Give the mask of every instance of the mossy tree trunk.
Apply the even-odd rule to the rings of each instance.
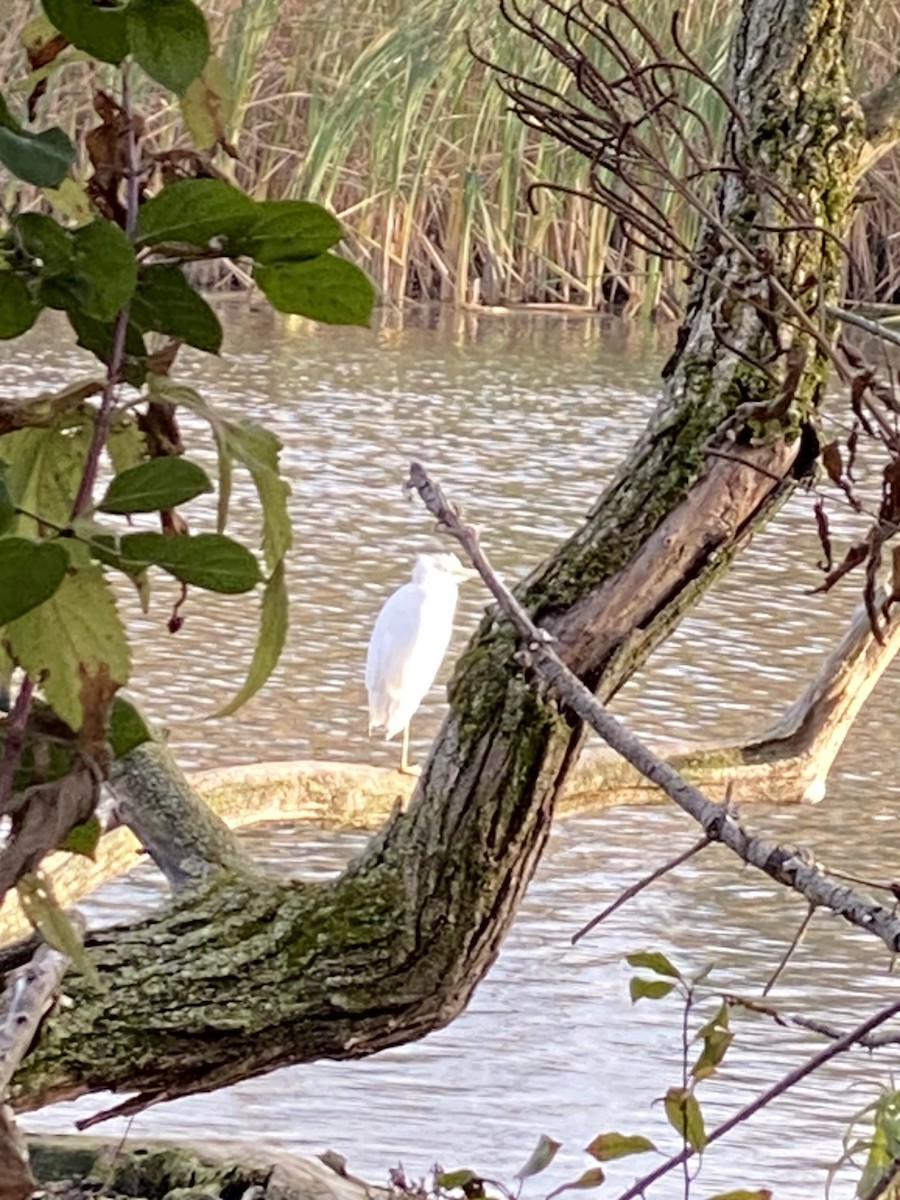
[[[75,1005],[52,1014],[14,1081],[13,1102],[21,1109],[101,1088],[141,1090],[140,1104],[218,1086],[298,1060],[359,1057],[422,1036],[456,1017],[493,961],[543,850],[557,795],[579,751],[582,731],[530,684],[508,624],[487,617],[454,673],[448,716],[408,812],[395,815],[344,874],[325,886],[264,882],[232,864],[178,898],[158,916],[92,938],[92,953],[105,985],[100,995],[77,977],[66,982]],[[747,536],[770,516],[816,458],[815,415],[828,372],[822,342],[796,326],[772,289],[771,278],[815,280],[806,295],[813,324],[821,328],[823,303],[836,297],[841,266],[837,242],[847,231],[850,201],[865,141],[862,111],[849,97],[843,58],[850,6],[842,0],[746,0],[733,51],[734,95],[743,120],[732,122],[715,216],[702,238],[692,302],[657,414],[584,524],[519,590],[533,615],[555,633],[565,661],[604,699],[612,696],[728,564]],[[771,179],[777,192],[801,198],[821,231],[765,232],[786,222],[758,178]]]

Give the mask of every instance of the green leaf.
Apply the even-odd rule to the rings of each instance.
[[[92,815],[87,821],[73,827],[58,848],[62,850],[78,854],[91,859],[95,858],[96,851],[102,832],[100,822],[96,815]]]
[[[115,323],[99,321],[83,312],[67,308],[67,317],[76,335],[78,345],[93,353],[104,366],[108,365],[112,356],[115,333]],[[129,321],[126,333],[125,358],[121,376],[136,389],[141,387],[147,375],[147,349],[140,331],[133,322]]]
[[[0,444],[9,463],[7,478],[9,486],[18,506],[54,524],[62,526],[67,524],[82,475],[91,436],[91,425],[85,419],[77,427],[66,430],[36,427],[20,430],[5,436]],[[20,515],[16,522],[16,532],[26,536],[41,533],[39,522]]]
[[[13,655],[25,671],[41,682],[47,700],[57,714],[75,731],[81,728],[84,716],[82,694],[100,677],[119,687],[127,682],[130,668],[130,654],[126,635],[111,591],[99,566],[91,564],[69,569],[62,583],[51,598],[7,626],[5,635]]]
[[[235,697],[215,715],[220,717],[229,716],[238,710],[260,690],[267,681],[277,665],[285,643],[288,627],[288,595],[285,583],[284,564],[282,560],[266,583],[261,607],[260,631],[253,657],[245,683]]]
[[[561,1143],[542,1133],[539,1138],[537,1143],[529,1158],[522,1168],[516,1174],[516,1178],[522,1181],[527,1178],[534,1176],[546,1169],[552,1161],[561,1147]]]
[[[76,230],[72,236],[74,251],[73,276],[78,303],[82,311],[98,321],[111,321],[132,296],[137,284],[137,268],[133,246],[124,232],[113,221],[99,219]]]
[[[219,58],[211,55],[200,74],[190,85],[180,100],[182,116],[195,147],[200,150],[211,150],[217,143],[226,141],[235,106],[234,90],[230,76]]]
[[[179,180],[166,185],[159,194],[145,203],[138,212],[137,238],[140,243],[155,245],[165,242],[181,243],[205,248],[213,239],[236,239],[246,234],[256,219],[256,206],[253,200],[238,189],[220,180],[210,179]]]
[[[443,1189],[450,1190],[463,1187],[471,1183],[480,1182],[480,1177],[473,1171],[469,1169],[459,1169],[454,1171],[438,1173],[435,1177],[435,1186]]]
[[[870,1142],[861,1146],[854,1146],[852,1152],[867,1148],[868,1154],[857,1190],[858,1195],[866,1196],[873,1192],[885,1172],[900,1156],[900,1091],[885,1089],[872,1105],[868,1106],[864,1113],[871,1112],[873,1129]]]
[[[600,1186],[605,1180],[605,1174],[600,1167],[587,1168],[576,1180],[562,1184],[550,1192],[544,1200],[549,1200],[565,1191],[572,1190],[583,1190],[590,1189]]]
[[[269,569],[274,569],[291,546],[293,533],[287,502],[290,495],[290,488],[279,472],[279,454],[283,445],[273,432],[250,420],[225,423],[224,430],[224,445],[231,458],[248,469],[256,487],[263,511],[263,550]]]
[[[331,254],[324,254],[305,261],[276,263],[258,266],[254,269],[254,279],[275,308],[283,312],[299,314],[324,323],[368,325],[375,299],[374,287],[364,272],[348,261]]]
[[[103,61],[118,64],[122,62],[128,52],[128,37],[125,7],[96,4],[89,0],[43,0],[44,10],[55,27],[76,47]]]
[[[628,1156],[658,1150],[653,1142],[641,1135],[626,1135],[616,1132],[597,1135],[584,1150],[599,1161],[604,1162]]]
[[[692,1069],[691,1073],[694,1078],[700,1080],[713,1074],[722,1061],[734,1037],[729,1028],[729,1013],[727,1005],[722,1004],[714,1015],[698,1032],[697,1036],[704,1041],[703,1049]]]
[[[23,213],[13,221],[13,235],[10,240],[14,246],[17,240],[30,260],[39,260],[40,273],[45,277],[67,273],[72,267],[74,249],[71,235],[54,218],[38,213]]]
[[[137,421],[129,413],[118,413],[114,419],[106,444],[106,449],[116,475],[146,460],[147,450],[146,438]]]
[[[257,560],[246,548],[221,534],[182,535],[169,537],[156,533],[137,533],[124,536],[121,540],[122,557],[136,566],[156,565],[185,583],[223,594],[237,594],[251,590],[262,578]]]
[[[69,556],[58,542],[32,541],[16,537],[0,538],[0,627],[16,620],[51,598],[62,583],[69,565]]]
[[[630,980],[629,988],[632,1004],[642,998],[657,999],[665,997],[674,989],[675,984],[664,980],[647,980],[636,977]]]
[[[35,133],[26,130],[12,116],[4,99],[0,95],[0,161],[16,177],[39,187],[57,187],[65,178],[75,158],[75,149],[67,135],[59,127]]]
[[[135,59],[150,77],[177,94],[182,94],[199,75],[209,57],[210,47],[206,21],[200,9],[190,0],[131,0],[126,10],[129,44]]]
[[[99,511],[121,514],[166,511],[185,503],[199,495],[213,490],[211,482],[205,471],[193,462],[180,457],[165,456],[151,459],[121,473],[112,480],[102,501],[97,507]]]
[[[108,739],[113,754],[116,759],[122,758],[132,750],[145,743],[153,740],[153,735],[145,723],[139,711],[130,702],[119,694],[113,699],[108,720]]]
[[[280,200],[259,202],[257,206],[257,219],[248,235],[236,245],[239,252],[253,258],[260,264],[268,264],[278,261],[305,260],[319,256],[336,244],[344,236],[339,220],[321,206],[306,201]]]
[[[5,340],[19,337],[32,327],[41,309],[41,305],[33,300],[24,281],[18,276],[7,270],[0,270],[0,339]]]
[[[15,519],[15,507],[7,479],[7,465],[0,460],[0,535],[5,534]],[[0,587],[2,587],[2,581],[0,581]]]
[[[726,1193],[719,1193],[709,1199],[712,1200],[772,1200],[773,1192],[769,1189],[765,1187],[753,1190],[741,1189],[733,1190]]]
[[[48,883],[41,874],[31,873],[22,877],[16,885],[19,902],[28,920],[40,933],[46,943],[68,957],[79,972],[87,978],[96,986],[100,987],[100,978],[96,968],[85,951],[81,932],[67,915],[53,895]]]
[[[230,464],[236,462],[248,469],[255,484],[263,512],[263,533],[262,546],[268,569],[273,571],[292,544],[292,528],[288,505],[290,487],[280,474],[279,454],[283,446],[275,434],[252,420],[232,421],[225,418],[193,389],[161,377],[151,379],[150,393],[152,398],[188,408],[208,421],[213,431],[219,454],[219,486],[218,531],[223,532],[227,520],[231,481]]]
[[[700,1106],[690,1090],[673,1086],[668,1090],[664,1098],[664,1109],[670,1124],[681,1137],[698,1152],[702,1152],[707,1142],[707,1138]]]
[[[663,953],[656,951],[642,951],[632,953],[626,956],[626,960],[632,967],[648,969],[657,974],[681,980],[683,976]]]
[[[131,318],[142,332],[154,331],[167,334],[204,351],[218,354],[222,343],[222,330],[220,322],[211,307],[187,281],[181,268],[176,265],[157,264],[142,269],[130,312]]]
[[[74,224],[84,224],[94,218],[95,212],[83,186],[70,177],[66,177],[57,188],[44,188],[44,194],[55,210]]]

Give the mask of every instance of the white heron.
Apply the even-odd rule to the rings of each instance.
[[[368,648],[365,677],[369,707],[369,734],[382,727],[387,741],[402,731],[401,772],[412,773],[408,758],[410,720],[434,681],[449,644],[460,582],[477,576],[477,572],[468,569],[451,553],[437,554],[419,554],[416,558],[411,579],[388,598],[377,617]]]

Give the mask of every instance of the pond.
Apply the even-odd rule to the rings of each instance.
[[[123,597],[141,637],[133,691],[169,731],[184,766],[209,767],[257,760],[310,758],[395,764],[399,748],[367,739],[363,671],[367,635],[383,598],[406,578],[417,550],[442,548],[427,512],[401,492],[410,457],[421,459],[476,526],[497,567],[511,581],[525,573],[581,520],[652,409],[672,333],[559,314],[462,315],[423,313],[414,322],[385,317],[375,331],[318,329],[234,306],[224,311],[227,354],[215,362],[186,357],[186,380],[231,415],[256,418],[278,431],[291,484],[296,547],[291,560],[292,630],[283,662],[266,690],[230,720],[209,720],[243,680],[254,630],[254,602],[191,595],[175,646],[165,624],[177,591],[160,580],[146,618],[132,597]],[[803,906],[717,852],[708,852],[642,895],[573,949],[570,935],[628,884],[697,836],[685,817],[663,808],[614,811],[562,820],[499,961],[460,1020],[423,1041],[356,1064],[319,1063],[284,1070],[222,1092],[154,1108],[131,1123],[133,1134],[264,1138],[307,1153],[331,1147],[348,1156],[350,1171],[380,1183],[399,1161],[415,1176],[433,1165],[469,1166],[509,1181],[542,1131],[565,1143],[546,1175],[525,1185],[525,1196],[537,1198],[590,1165],[581,1148],[600,1131],[642,1132],[674,1150],[658,1098],[681,1079],[681,1010],[673,998],[629,1004],[626,952],[647,947],[663,949],[688,972],[715,963],[709,987],[756,996],[803,916]],[[827,597],[808,595],[819,579],[811,497],[800,494],[616,700],[616,711],[657,744],[730,739],[764,727],[797,695],[856,600],[853,581]],[[707,1197],[727,1187],[769,1185],[780,1199],[819,1196],[851,1115],[864,1107],[896,1062],[895,1048],[872,1060],[858,1051],[835,1062],[711,1150],[692,1195]],[[820,807],[777,811],[761,803],[747,810],[748,821],[773,837],[809,846],[828,865],[878,878],[896,875],[900,688],[894,671],[882,682],[842,754]],[[891,999],[897,987],[880,946],[819,916],[772,997],[779,1006],[848,1027]],[[747,1016],[719,1077],[701,1086],[709,1128],[822,1046],[814,1036]],[[274,824],[245,833],[255,852],[275,868],[321,879],[359,848],[364,837]],[[51,321],[33,332],[24,351],[5,351],[4,392],[20,394],[55,386],[81,354],[59,356],[59,330]],[[475,625],[487,599],[475,584],[464,587],[449,661],[413,724],[413,752],[423,757],[440,720],[449,663]],[[90,907],[97,919],[119,919],[160,894],[151,871],[109,885]],[[96,1097],[28,1116],[28,1128],[70,1129],[73,1119],[107,1105]],[[255,538],[250,487],[237,481],[233,529]],[[612,1165],[603,1194],[613,1195],[636,1175],[634,1161]],[[683,1194],[675,1176],[649,1194],[667,1200]],[[211,516],[213,506],[195,502],[195,529]],[[854,1194],[847,1176],[832,1191],[841,1200]],[[838,511],[834,534],[848,533],[851,519]]]

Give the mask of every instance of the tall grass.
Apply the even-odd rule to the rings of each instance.
[[[517,121],[493,78],[467,49],[466,36],[489,59],[562,92],[572,88],[563,68],[504,21],[495,0],[211,0],[205,5],[215,39],[234,79],[237,103],[232,137],[241,159],[225,167],[258,198],[307,197],[335,209],[348,231],[348,251],[371,273],[386,300],[441,299],[461,304],[552,303],[673,314],[683,298],[683,268],[628,246],[614,216],[588,198],[588,164],[578,155]],[[888,299],[900,288],[897,163],[889,158],[873,174],[870,187],[879,197],[864,208],[854,234],[853,288],[859,295]],[[719,0],[714,18],[704,0],[634,0],[641,20],[665,45],[672,13],[678,7],[684,39],[714,77],[724,77],[729,35],[738,5]],[[884,48],[898,44],[900,0],[872,1],[859,13],[865,72],[877,80],[893,67]],[[70,67],[52,85],[46,102],[71,125],[90,120],[90,113],[71,104],[82,68]],[[150,90],[141,100],[150,111],[150,127],[166,143],[178,137],[177,113]],[[718,99],[698,83],[689,83],[689,100],[715,132],[725,119]],[[665,200],[670,223],[688,243],[696,233],[696,214],[674,194]],[[2,78],[16,78],[10,33],[0,49]],[[644,54],[635,31],[617,25],[635,55]],[[537,190],[528,203],[530,185],[551,181],[560,190]],[[667,151],[674,160],[682,150],[674,140]],[[25,0],[12,0],[18,13],[26,12]]]

